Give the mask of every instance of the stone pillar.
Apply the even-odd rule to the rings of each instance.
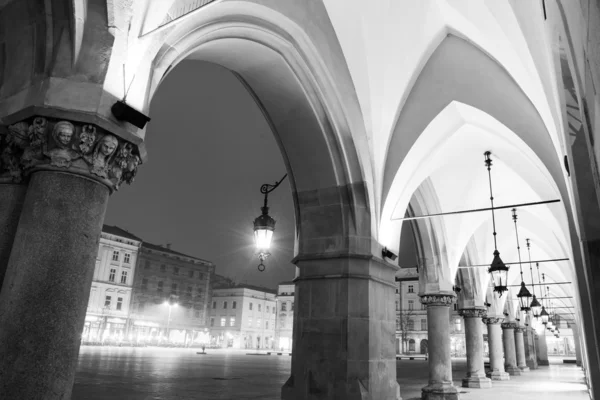
[[[517,366],[521,371],[529,371],[529,367],[527,366],[525,354],[525,349],[524,338],[523,333],[526,327],[521,326],[517,326],[514,330],[514,335],[516,356]]]
[[[427,306],[429,366],[429,384],[422,389],[422,400],[455,400],[459,399],[458,389],[453,385],[452,375],[450,335],[449,307],[452,305],[453,295],[449,294],[430,294],[421,296],[421,302]]]
[[[467,372],[466,376],[462,381],[462,387],[479,388],[491,388],[492,384],[490,379],[486,377],[483,356],[483,339],[481,318],[485,317],[487,310],[484,308],[475,308],[471,309],[461,309],[459,313],[463,316],[465,323],[465,334],[467,362]]]
[[[486,375],[493,380],[509,380],[510,378],[509,374],[505,372],[503,361],[503,348],[500,324],[503,318],[493,317],[487,317],[482,321],[487,324],[490,365],[490,372]]]
[[[546,333],[546,329],[543,325],[543,332],[537,336],[538,339],[536,348],[537,350],[537,360],[539,366],[548,366],[549,364],[547,350]]]
[[[537,369],[538,367],[536,354],[535,337],[535,331],[529,325],[524,332],[524,341],[525,351],[526,365],[532,370]]]
[[[282,388],[282,400],[337,399],[358,400],[367,399],[400,400],[400,388],[396,379],[395,327],[395,274],[397,269],[382,261],[370,257],[345,256],[316,259],[301,259],[295,261],[300,269],[300,274],[295,280],[295,296],[292,363],[291,376]]]
[[[578,325],[572,324],[571,323],[570,327],[573,333],[573,340],[575,348],[576,361],[576,365],[581,367],[582,365],[581,348],[581,344],[579,336]]]
[[[500,325],[503,331],[503,342],[505,361],[505,370],[512,376],[516,376],[521,375],[521,371],[517,366],[515,343],[514,331],[518,324],[514,321],[510,321],[508,322],[504,322]]]
[[[25,174],[30,178],[0,297],[0,399],[34,399],[61,400],[70,398],[101,230],[110,192],[116,188],[123,178],[126,165],[124,158],[132,155],[133,146],[91,125],[82,125],[65,121],[51,121],[35,118],[34,129],[20,160]]]

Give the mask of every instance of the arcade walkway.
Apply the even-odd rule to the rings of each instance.
[[[208,355],[197,355],[194,349],[116,348],[82,347],[79,360],[72,400],[196,400],[247,399],[280,400],[280,389],[290,373],[290,356],[248,356],[245,352],[210,350]],[[478,400],[484,398],[488,400],[519,400],[539,398],[546,400],[588,400],[581,370],[572,364],[562,365],[555,360],[553,365],[504,382],[494,382],[494,389],[461,389],[461,400]],[[427,361],[401,361],[397,363],[399,380],[403,400],[420,399],[421,388],[425,385],[427,378]],[[458,359],[453,362],[455,384],[459,384],[466,371],[465,359]]]

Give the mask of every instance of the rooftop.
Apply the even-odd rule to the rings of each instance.
[[[150,250],[163,252],[164,253],[168,253],[177,256],[181,256],[189,258],[213,265],[213,263],[207,260],[206,260],[193,256],[179,252],[173,250],[169,248],[159,245],[154,244],[147,242],[143,242],[142,244],[142,248],[150,249]]]
[[[102,232],[109,234],[126,238],[142,242],[143,240],[140,238],[134,235],[123,229],[116,226],[104,225],[103,224]]]

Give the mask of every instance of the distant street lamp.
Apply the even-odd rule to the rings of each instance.
[[[265,195],[264,200],[264,204],[261,208],[262,214],[255,219],[253,223],[254,227],[254,236],[257,252],[260,262],[257,269],[262,272],[265,268],[264,262],[271,254],[269,251],[276,222],[268,213],[268,194],[277,188],[287,176],[287,174],[285,174],[282,179],[273,185],[269,184],[263,184],[260,189],[260,192]]]
[[[167,300],[162,304],[168,306],[168,315],[166,332],[167,334],[167,340],[171,339],[170,338],[169,330],[171,317],[171,312],[173,307],[177,307],[178,305],[176,302],[171,299]]]

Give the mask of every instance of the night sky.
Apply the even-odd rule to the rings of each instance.
[[[173,250],[211,261],[216,264],[216,273],[233,278],[237,282],[276,288],[279,282],[293,279],[295,268],[290,262],[293,257],[294,239],[294,213],[290,187],[287,180],[269,196],[270,215],[277,221],[271,256],[266,262],[267,270],[261,273],[257,270],[258,258],[254,253],[252,221],[260,214],[263,197],[259,191],[261,184],[278,181],[286,172],[280,152],[263,116],[245,89],[232,73],[216,65],[195,61],[183,61],[171,72],[158,90],[152,102],[146,136],[148,161],[140,167],[132,186],[124,185],[111,197],[105,223],[118,226],[147,241],[161,245],[171,242]],[[411,266],[415,264],[411,237],[400,255],[401,266]]]

